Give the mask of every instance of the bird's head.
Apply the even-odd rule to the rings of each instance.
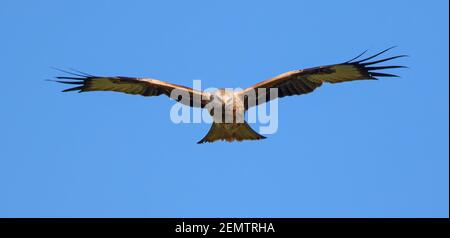
[[[213,100],[217,100],[216,102],[224,105],[225,104],[233,103],[232,102],[234,94],[232,90],[228,89],[220,88],[222,89],[219,89],[213,93],[212,98]]]

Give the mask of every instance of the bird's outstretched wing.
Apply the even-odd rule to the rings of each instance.
[[[80,92],[99,91],[112,91],[145,96],[158,96],[162,94],[166,95],[177,101],[189,106],[198,107],[204,107],[210,100],[210,94],[206,92],[201,92],[188,87],[169,83],[149,78],[117,77],[103,77],[90,75],[79,72],[76,73],[59,70],[71,74],[70,76],[65,76],[55,77],[59,80],[52,80],[60,83],[77,85],[74,87],[63,90],[63,92],[76,91]],[[180,95],[189,95],[188,99],[180,97]],[[172,94],[172,90],[178,90],[177,93]]]
[[[373,66],[373,65],[398,58],[407,56],[405,55],[400,55],[373,61],[368,61],[374,58],[393,48],[392,47],[365,59],[355,61],[366,52],[364,52],[351,60],[343,63],[287,72],[252,86],[240,92],[240,96],[247,95],[252,95],[256,96],[256,100],[248,100],[248,97],[244,97],[246,109],[259,104],[266,102],[275,98],[270,95],[270,88],[278,88],[278,99],[287,96],[306,94],[313,91],[324,83],[337,83],[358,80],[375,80],[379,77],[399,77],[396,75],[386,73],[376,72],[378,70],[397,68],[403,68],[406,66]]]

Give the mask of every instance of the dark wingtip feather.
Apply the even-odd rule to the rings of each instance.
[[[84,80],[87,78],[83,77],[84,78],[76,77],[71,77],[63,76],[59,76],[54,78],[60,79],[64,79],[77,80]]]
[[[352,61],[357,59],[366,53],[368,50],[366,50],[364,51],[357,56],[352,59],[347,61],[346,63],[350,63]]]
[[[94,77],[96,76],[80,71],[72,68],[68,68],[71,70],[78,73],[79,74],[83,75],[85,77]]]
[[[370,72],[370,75],[373,77],[399,77],[398,75],[390,74],[386,73]]]
[[[50,67],[53,69],[61,72],[64,73],[75,76],[81,77],[85,78],[83,77],[89,77],[93,75],[86,74],[82,72],[72,69],[71,69],[73,72],[66,70],[55,67]]]
[[[369,57],[362,60],[360,60],[354,63],[361,63],[368,60],[372,59],[390,50],[398,46],[391,46],[393,47],[389,47],[389,48],[382,51],[374,55]]]
[[[405,66],[376,66],[374,67],[365,67],[367,71],[368,69],[368,71],[375,70],[389,69],[398,68],[409,68]]]
[[[81,90],[78,92],[82,92],[80,91],[85,87],[83,86],[78,86],[80,87],[75,87],[63,90],[62,92],[65,92],[74,91]]]
[[[361,65],[365,66],[379,63],[395,59],[404,57],[408,57],[408,55],[397,55],[399,56],[395,56],[379,60],[375,61],[368,62],[366,63],[362,63]],[[358,63],[360,63],[359,61]]]
[[[49,81],[61,83],[68,84],[75,84],[80,85],[84,84],[84,82],[78,81],[69,81],[53,80],[46,80]]]

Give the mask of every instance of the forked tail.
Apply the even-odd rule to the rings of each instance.
[[[212,126],[206,136],[197,143],[200,144],[207,142],[213,142],[219,140],[224,140],[230,142],[234,141],[253,140],[258,140],[267,138],[263,136],[254,131],[246,122],[242,123],[217,123],[213,122]]]

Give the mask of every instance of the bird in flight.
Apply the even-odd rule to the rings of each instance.
[[[70,76],[60,76],[54,81],[66,84],[72,84],[77,86],[63,90],[63,92],[76,91],[80,92],[97,91],[112,91],[145,96],[158,96],[163,94],[187,106],[207,109],[213,118],[212,126],[206,135],[198,143],[212,142],[220,140],[230,141],[258,140],[267,138],[255,132],[242,118],[245,112],[250,108],[274,99],[289,96],[306,94],[313,91],[324,83],[338,83],[357,80],[375,80],[379,77],[398,77],[397,75],[381,72],[379,70],[398,68],[403,68],[406,66],[378,66],[376,64],[407,56],[401,55],[375,60],[375,58],[393,48],[392,47],[381,52],[364,59],[358,60],[366,51],[354,58],[343,63],[290,71],[261,82],[241,91],[233,92],[223,89],[219,89],[213,92],[195,90],[189,87],[178,85],[149,78],[121,77],[122,76],[113,77],[95,76],[79,72],[65,72],[71,74]],[[231,117],[231,121],[224,118]],[[186,95],[184,98],[179,95]]]

